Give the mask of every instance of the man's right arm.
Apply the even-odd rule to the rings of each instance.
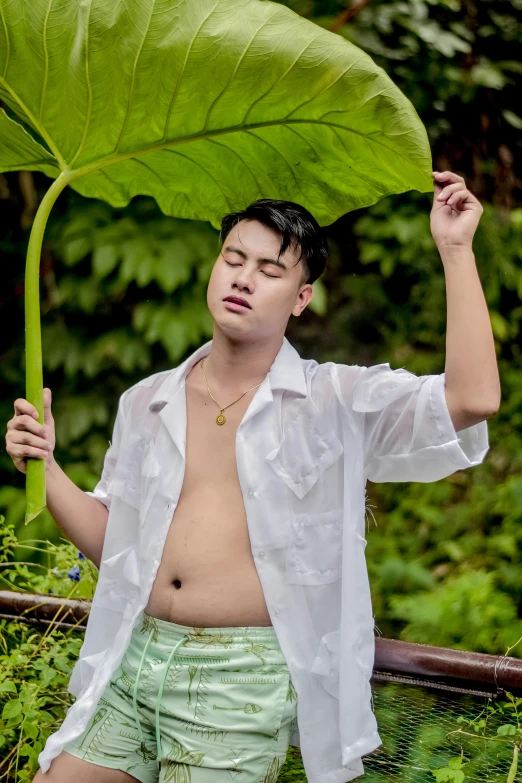
[[[46,468],[46,505],[49,512],[66,537],[99,569],[103,547],[109,511],[104,504],[77,487],[54,460]]]
[[[14,402],[14,415],[7,425],[6,449],[18,470],[26,474],[27,457],[45,459],[46,471],[46,505],[51,515],[67,538],[99,569],[111,503],[110,480],[118,458],[125,417],[123,402],[125,391],[120,397],[110,445],[105,455],[101,478],[92,492],[86,492],[77,487],[54,460],[55,427],[51,409],[51,391],[47,386],[44,390],[44,425],[37,422],[37,408],[21,397]]]

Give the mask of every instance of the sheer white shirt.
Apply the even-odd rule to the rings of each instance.
[[[300,746],[308,783],[346,783],[363,774],[362,757],[382,744],[371,703],[370,681],[374,659],[374,624],[365,556],[365,481],[375,482],[432,482],[482,462],[489,448],[487,420],[456,433],[446,404],[444,374],[418,376],[402,368],[392,370],[388,362],[368,367],[302,359],[285,337],[267,376],[259,386],[236,432],[237,470],[245,506],[252,553],[270,616],[297,692],[297,725],[289,744]],[[50,736],[38,758],[44,773],[67,742],[79,736],[93,716],[97,702],[123,657],[140,614],[147,604],[182,487],[185,466],[186,414],[185,378],[192,366],[212,350],[210,340],[174,369],[156,373],[136,383],[121,395],[101,478],[91,495],[108,507],[109,514],[96,589],[80,654],[67,688],[76,698],[59,729]]]

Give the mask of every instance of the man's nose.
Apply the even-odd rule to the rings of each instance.
[[[238,273],[235,278],[234,286],[235,284],[239,289],[244,290],[251,292],[253,288],[253,284],[252,273],[247,271],[243,267]]]

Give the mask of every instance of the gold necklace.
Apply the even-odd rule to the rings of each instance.
[[[249,391],[260,386],[262,382],[259,383],[249,389],[240,396],[237,400],[223,408],[217,402],[213,396],[210,390],[204,369],[203,365],[204,359],[200,361],[201,368],[202,368],[206,383],[209,394],[214,401],[220,409],[220,413],[216,418],[216,423],[221,426],[226,422],[226,418],[223,414],[224,410],[237,402]]]

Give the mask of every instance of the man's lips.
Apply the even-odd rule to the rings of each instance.
[[[222,301],[227,301],[240,306],[246,307],[247,309],[251,309],[251,306],[243,299],[239,297],[229,296],[231,297],[227,297]]]

